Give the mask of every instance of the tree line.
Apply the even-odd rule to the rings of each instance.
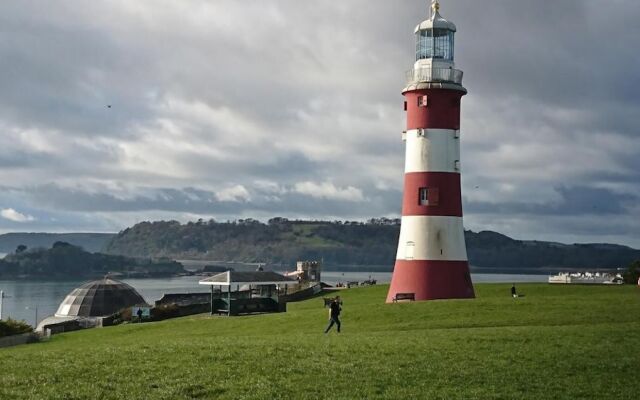
[[[168,276],[183,273],[183,265],[168,259],[153,260],[149,258],[141,258],[99,253],[90,253],[79,247],[61,241],[54,243],[50,249],[40,248],[29,249],[24,245],[19,245],[13,253],[0,260],[0,279],[18,278],[31,279],[97,278],[110,274],[115,274],[127,277]]]
[[[176,221],[143,222],[119,232],[106,246],[105,251],[111,254],[130,256],[163,257],[178,259],[199,259],[242,262],[262,262],[276,264],[293,265],[296,261],[309,259],[324,260],[325,265],[346,266],[382,266],[390,271],[395,261],[401,220],[382,218],[365,221],[333,221],[291,220],[277,216],[264,223],[254,219],[244,219],[223,222],[200,220],[183,224]],[[466,231],[465,236],[469,259],[473,267],[491,272],[534,272],[555,273],[561,270],[580,269],[610,269],[621,268],[640,258],[640,251],[624,246],[601,244],[574,244],[568,245],[549,242],[516,240],[496,232],[487,231],[479,232]]]

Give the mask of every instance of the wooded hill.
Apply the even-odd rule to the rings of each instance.
[[[0,279],[64,279],[99,278],[109,274],[126,277],[151,277],[172,276],[185,272],[183,266],[175,261],[167,260],[151,261],[153,260],[97,253],[89,253],[81,248],[65,242],[56,242],[51,249],[38,248],[30,249],[23,245],[18,247],[15,252],[0,260]]]
[[[341,269],[378,266],[377,270],[391,270],[394,263],[399,233],[399,220],[373,219],[366,223],[356,222],[291,221],[283,218],[272,218],[267,224],[251,219],[229,222],[201,221],[182,224],[175,221],[143,222],[121,232],[107,244],[105,251],[111,254],[148,257],[167,257],[177,259],[199,259],[244,262],[261,262],[291,266],[298,260],[324,260],[326,266]],[[578,244],[568,245],[550,242],[516,240],[495,232],[486,231],[477,233],[466,230],[465,235],[470,262],[476,272],[503,272],[542,273],[573,269],[602,269],[621,268],[640,258],[640,251],[624,246],[605,244]]]
[[[55,242],[65,242],[80,247],[89,252],[100,252],[114,235],[111,233],[26,233],[20,232],[18,233],[8,233],[0,235],[0,253],[11,253],[20,245],[24,245],[30,248],[50,248]]]

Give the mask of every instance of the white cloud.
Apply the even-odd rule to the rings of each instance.
[[[275,182],[268,181],[264,180],[261,180],[253,182],[253,187],[260,190],[265,193],[272,194],[285,194],[288,189]]]
[[[343,188],[337,187],[331,182],[316,183],[308,181],[294,184],[294,190],[295,192],[316,198],[332,200],[338,200],[354,202],[359,202],[365,199],[361,190],[352,186],[348,186]]]
[[[21,213],[12,208],[9,208],[0,210],[0,216],[10,221],[22,223],[34,221],[37,220],[33,216],[26,214]]]
[[[251,197],[249,192],[244,186],[240,185],[235,185],[237,186],[230,187],[217,192],[216,192],[215,196],[218,201],[239,202],[245,202],[250,201]]]

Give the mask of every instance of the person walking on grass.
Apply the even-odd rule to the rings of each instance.
[[[140,323],[142,322],[143,312],[142,308],[139,307],[137,311],[138,321]]]
[[[337,327],[337,332],[340,333],[341,329],[341,322],[339,318],[341,311],[341,305],[340,296],[336,296],[331,303],[329,307],[329,313],[330,321],[328,326],[324,332],[326,335],[335,323]]]

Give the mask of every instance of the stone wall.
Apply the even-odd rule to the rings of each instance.
[[[0,348],[8,347],[38,342],[40,337],[34,333],[26,333],[17,335],[0,338]]]

